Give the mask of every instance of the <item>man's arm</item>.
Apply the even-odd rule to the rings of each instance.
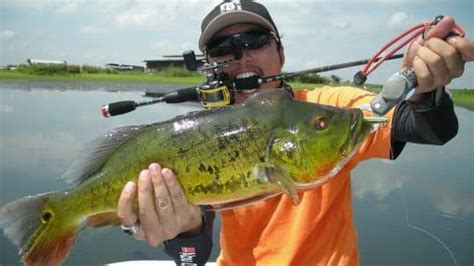
[[[405,101],[400,104],[395,111],[392,128],[391,159],[396,159],[403,149],[407,142],[423,144],[429,144],[440,145],[444,144],[456,136],[458,129],[458,121],[454,109],[454,105],[449,94],[443,89],[432,91],[424,94],[421,99],[416,103]]]
[[[465,62],[474,61],[474,43],[469,40],[451,34],[455,23],[453,17],[444,17],[437,25],[425,32],[426,38],[419,38],[410,44],[404,55],[402,68],[413,67],[417,78],[418,86],[415,90],[415,94],[410,101],[403,102],[396,108],[392,124],[392,133],[391,158],[395,159],[401,152],[406,142],[442,145],[457,135],[458,123],[454,110],[453,103],[444,88],[452,79],[463,75]]]

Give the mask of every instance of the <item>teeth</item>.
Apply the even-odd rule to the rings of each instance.
[[[241,73],[237,75],[236,76],[237,79],[242,78],[247,78],[253,76],[257,76],[257,73],[253,72],[244,72],[242,73]]]

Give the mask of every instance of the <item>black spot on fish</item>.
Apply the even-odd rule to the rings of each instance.
[[[200,172],[205,172],[206,171],[206,167],[201,163],[198,169]]]
[[[218,144],[218,148],[221,150],[224,150],[226,147],[224,139],[220,138],[217,139]]]
[[[213,174],[214,170],[211,166],[208,166],[207,171],[208,172],[210,173],[208,174]]]
[[[221,194],[223,191],[224,190],[224,186],[219,184],[201,185],[203,184],[195,186],[192,190],[191,188],[191,194],[196,194],[194,193],[201,194],[206,194],[210,193],[215,194]]]
[[[178,150],[178,154],[181,156],[182,156],[186,155],[187,151],[180,147]]]
[[[218,184],[221,184],[220,175],[216,174],[214,177],[214,182]]]
[[[231,180],[227,181],[224,185],[226,189],[227,190],[233,192],[234,192],[240,189],[243,180],[240,178],[232,177]]]

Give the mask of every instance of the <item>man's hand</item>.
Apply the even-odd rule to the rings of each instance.
[[[157,246],[164,241],[175,238],[178,234],[186,232],[193,233],[198,233],[201,227],[202,220],[199,206],[189,204],[174,174],[171,170],[165,168],[161,169],[160,164],[152,163],[147,170],[142,170],[139,175],[138,184],[138,190],[136,184],[132,182],[128,182],[121,193],[118,203],[117,214],[122,224],[129,227],[137,222],[141,223],[141,229],[133,236],[137,239],[146,240],[152,246]],[[138,199],[138,214],[133,207],[136,196]]]
[[[462,76],[465,62],[474,61],[474,44],[473,42],[458,36],[451,36],[444,40],[449,35],[453,28],[455,20],[451,17],[445,17],[425,34],[426,40],[420,37],[411,44],[405,52],[403,63],[404,68],[413,66],[417,78],[418,86],[415,90],[417,94],[428,92],[446,85],[454,78]]]

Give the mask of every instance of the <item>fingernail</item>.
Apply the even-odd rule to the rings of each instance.
[[[129,181],[126,185],[125,187],[125,191],[128,193],[132,193],[132,192],[134,188],[134,182]]]
[[[449,37],[447,38],[447,42],[450,44],[455,44],[458,40],[458,38],[454,36]]]
[[[166,168],[164,169],[162,169],[161,173],[167,184],[167,185],[171,185],[173,181],[172,174],[171,170],[170,170]]]
[[[151,164],[149,168],[150,170],[150,172],[151,170],[153,174],[157,174],[159,172],[159,168],[158,164],[154,163],[152,164]]]

